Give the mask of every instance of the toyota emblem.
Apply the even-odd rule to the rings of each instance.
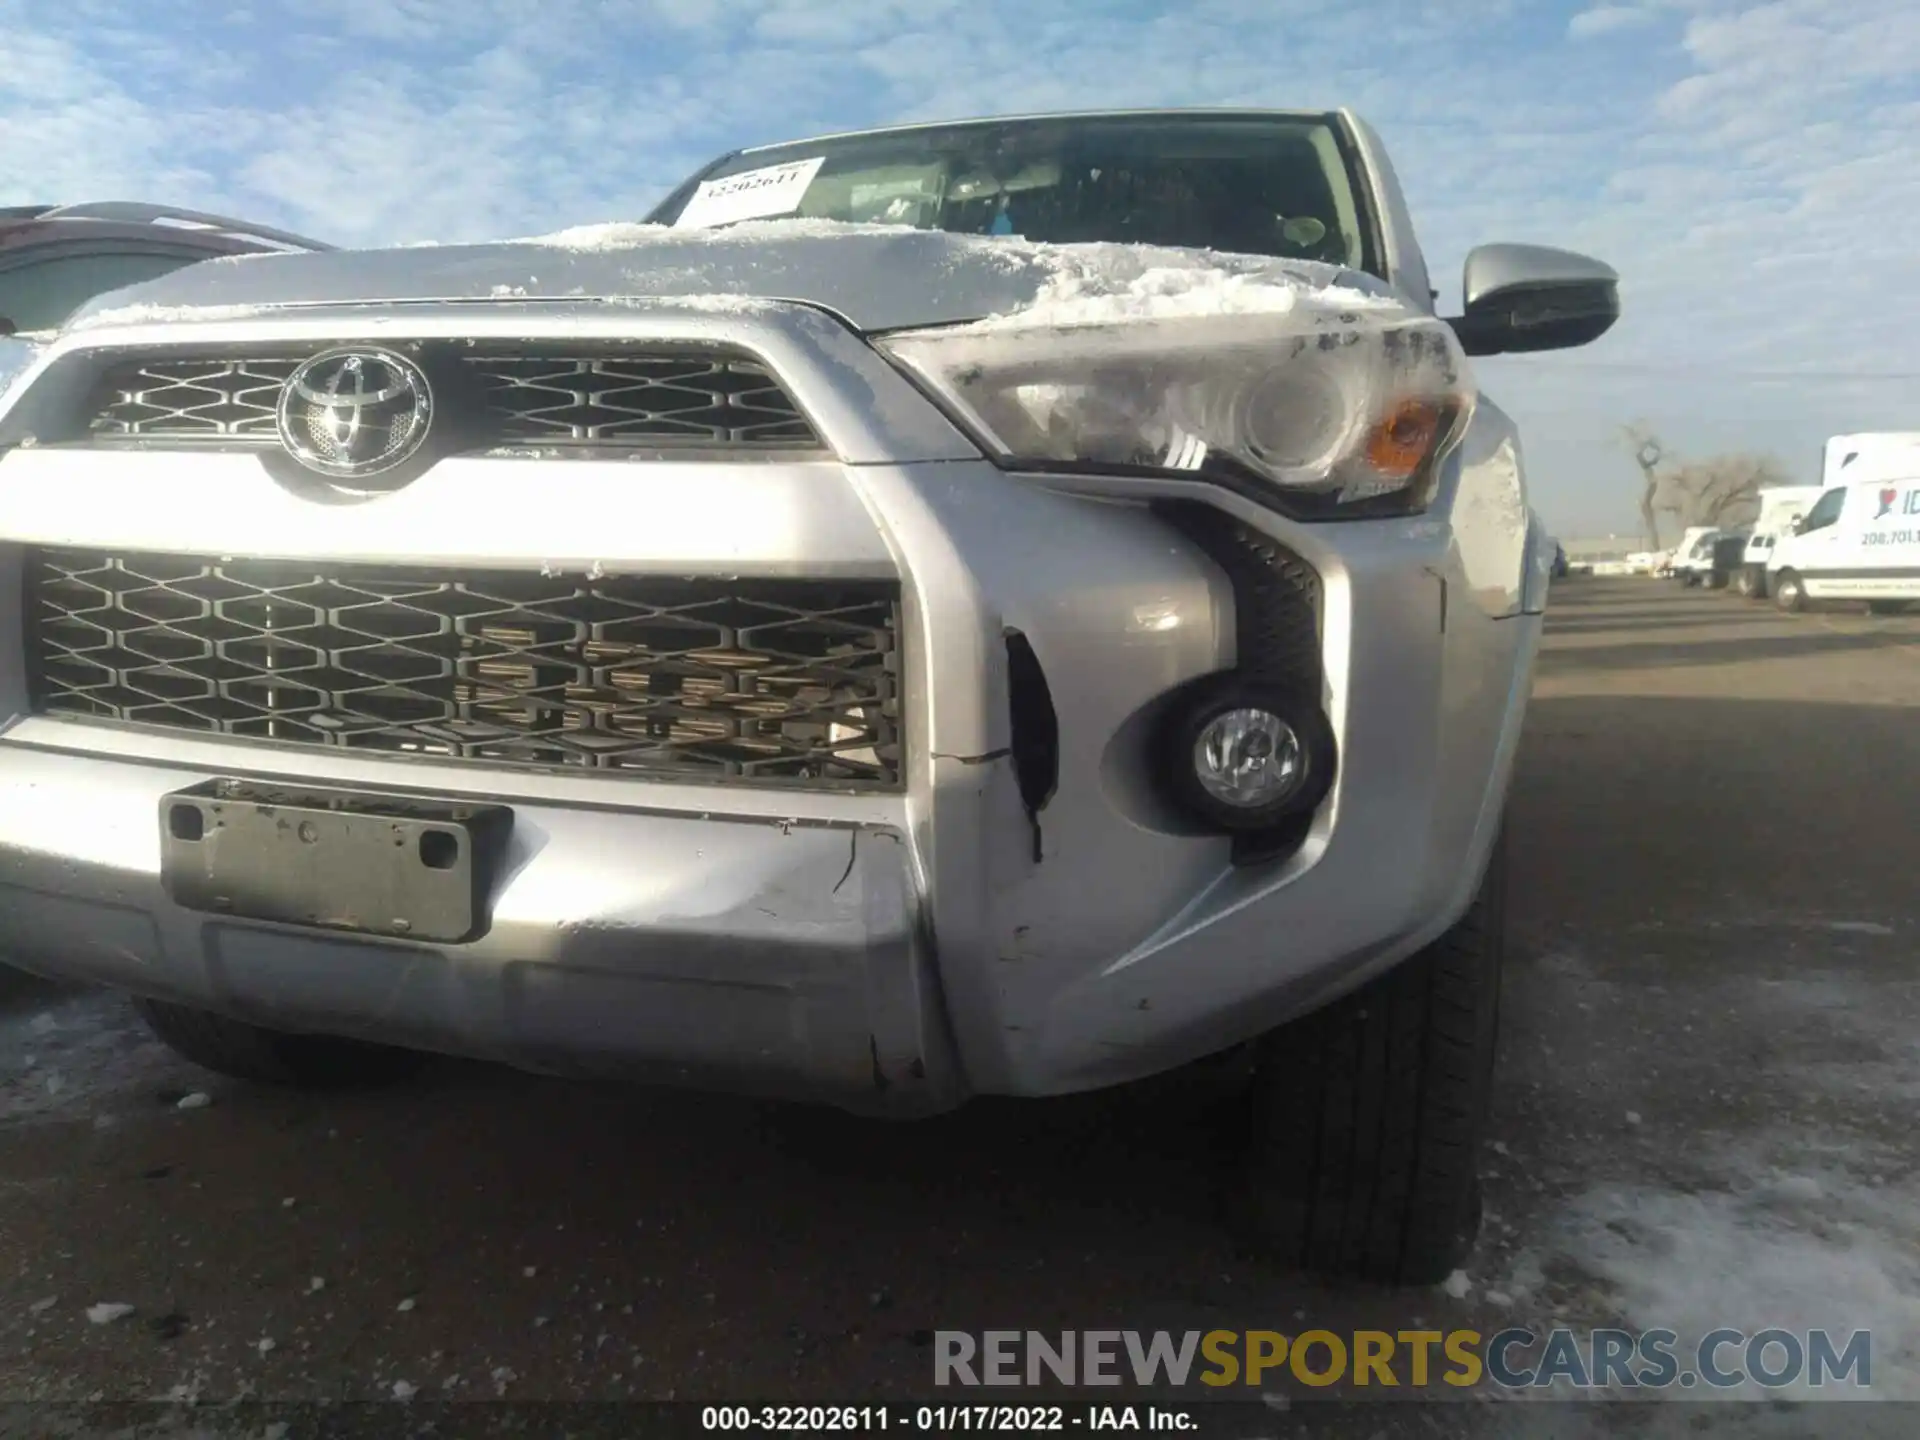
[[[433,414],[433,395],[424,372],[405,356],[382,348],[334,349],[309,358],[284,382],[278,406],[278,429],[283,446],[298,464],[331,479],[350,482],[381,476],[398,468],[418,453],[426,441]]]

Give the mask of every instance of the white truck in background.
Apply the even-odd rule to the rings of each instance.
[[[1863,600],[1874,613],[1898,613],[1920,598],[1920,434],[1840,436],[1829,442],[1824,470],[1830,481],[1799,523],[1773,546],[1768,560],[1767,585],[1778,607],[1796,612],[1812,601],[1832,599]]]
[[[1714,540],[1720,532],[1716,526],[1702,525],[1687,528],[1671,552],[1666,573],[1688,587],[1698,586],[1711,571]]]
[[[1901,455],[1920,449],[1920,431],[1908,432],[1862,432],[1832,436],[1823,446],[1820,488],[1824,490],[1858,477],[1854,467],[1888,454]]]
[[[1824,490],[1821,485],[1771,486],[1760,491],[1760,509],[1744,549],[1741,562],[1731,577],[1732,587],[1741,595],[1750,598],[1763,598],[1768,594],[1767,581],[1768,561],[1777,542],[1789,535]]]

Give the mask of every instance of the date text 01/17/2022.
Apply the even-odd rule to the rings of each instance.
[[[1135,1431],[1170,1433],[1191,1432],[1199,1427],[1187,1409],[1154,1405],[862,1405],[705,1406],[700,1416],[703,1432],[828,1432],[993,1433]]]

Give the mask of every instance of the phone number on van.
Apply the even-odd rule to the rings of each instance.
[[[1920,543],[1920,530],[1908,529],[1886,531],[1869,531],[1863,537],[1863,543],[1867,545],[1895,545]]]

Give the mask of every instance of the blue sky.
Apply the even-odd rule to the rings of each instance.
[[[225,210],[354,244],[485,238],[637,216],[677,178],[731,146],[897,120],[1106,105],[1352,105],[1377,124],[1394,154],[1432,267],[1450,302],[1466,249],[1485,240],[1530,240],[1590,251],[1621,269],[1627,317],[1590,350],[1482,364],[1486,387],[1523,421],[1537,505],[1560,533],[1586,536],[1634,526],[1635,470],[1615,436],[1623,421],[1650,421],[1677,452],[1764,449],[1806,475],[1827,433],[1920,425],[1920,7],[1909,0],[1643,0],[1594,6],[1578,0],[1187,0],[373,0],[337,5],[261,0],[0,0],[0,203],[134,197]]]

